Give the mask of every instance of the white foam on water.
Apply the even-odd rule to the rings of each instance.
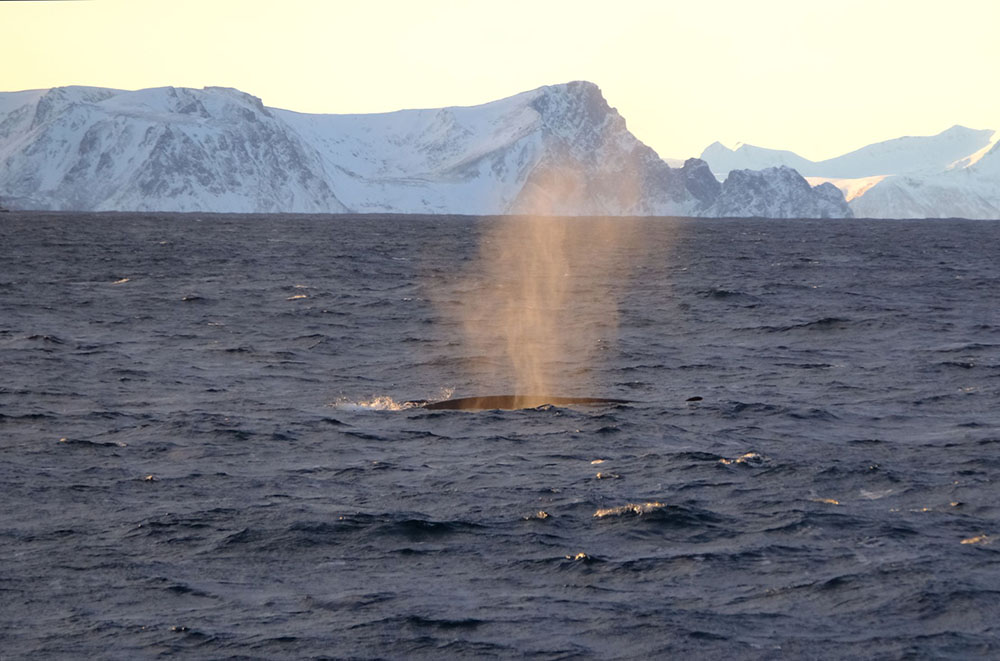
[[[341,398],[330,405],[336,409],[342,411],[400,411],[418,407],[427,401],[439,401],[449,399],[453,396],[455,389],[448,386],[448,388],[441,388],[436,397],[429,400],[412,400],[398,401],[387,395],[377,395],[357,401],[349,398]]]

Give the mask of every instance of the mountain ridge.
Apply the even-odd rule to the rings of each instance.
[[[905,136],[872,144],[830,159],[812,162],[792,152],[745,145],[732,150],[717,142],[704,149],[702,157],[717,175],[728,174],[733,168],[751,166],[759,168],[794,163],[797,170],[813,184],[832,183],[843,192],[855,216],[878,218],[950,218],[954,217],[1000,219],[1000,134],[991,129],[971,129],[958,124],[932,136]]]
[[[851,214],[845,203],[807,185],[765,187],[771,195],[793,196],[767,205],[754,201],[754,191],[731,191],[727,199],[745,199],[749,207],[715,204],[725,190],[697,158],[675,169],[627,130],[626,122],[592,82],[575,81],[524,92],[484,104],[361,115],[317,115],[267,107],[259,98],[233,88],[211,87],[200,89],[166,87],[129,91],[77,86],[0,94],[0,204],[15,208],[86,210],[359,213],[418,213],[600,215],[754,215],[751,210],[769,208],[800,216],[844,217]]]

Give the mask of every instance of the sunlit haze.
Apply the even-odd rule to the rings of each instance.
[[[478,104],[544,85],[583,79],[600,85],[608,102],[622,113],[633,133],[664,157],[694,157],[714,140],[732,146],[739,142],[795,151],[811,159],[831,157],[872,142],[905,135],[935,134],[954,124],[1000,129],[1000,94],[990,75],[1000,56],[1000,4],[994,0],[939,2],[848,0],[833,3],[793,1],[698,1],[608,2],[512,0],[502,3],[447,1],[370,1],[366,2],[191,0],[93,0],[78,2],[1,2],[0,90],[9,91],[75,84],[130,89],[161,86],[232,86],[260,97],[266,105],[314,113],[366,113],[411,108]]]

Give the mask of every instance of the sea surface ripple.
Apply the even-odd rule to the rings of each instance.
[[[489,218],[357,216],[353,217],[10,213],[0,220],[0,659],[12,658],[473,658],[1000,658],[1000,222],[621,219],[643,237],[643,252],[620,290],[618,335],[586,374],[599,391],[552,393],[633,400],[628,404],[474,412],[405,408],[402,401],[482,394],[465,367],[497,358],[467,354],[457,321],[443,318],[436,297],[458,295]]]

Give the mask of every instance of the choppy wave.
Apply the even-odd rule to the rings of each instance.
[[[492,220],[461,218],[309,217],[57,216],[12,214],[0,224],[0,476],[5,504],[0,509],[0,656],[51,658],[107,656],[452,658],[995,658],[1000,510],[996,502],[999,308],[987,293],[1000,289],[1000,223],[627,220],[643,232],[649,258],[633,257],[635,278],[621,286],[619,334],[567,395],[628,399],[629,405],[453,413],[418,408],[420,402],[512,390],[485,377],[503,366],[500,357],[464,351],[459,330],[432,303],[467,286],[452,279],[476,255],[478,235]],[[929,247],[943,242],[955,251],[928,260]]]

